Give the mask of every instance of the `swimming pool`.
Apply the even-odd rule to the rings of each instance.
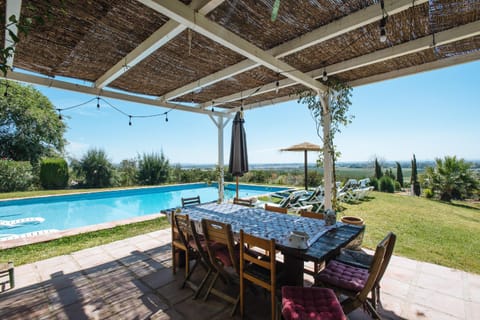
[[[182,197],[191,197],[199,195],[202,202],[214,201],[218,199],[218,184],[195,183],[191,184],[98,192],[67,195],[53,196],[14,200],[0,201],[0,241],[22,237],[48,233],[56,231],[82,227],[158,213],[163,210],[180,206]],[[286,188],[277,187],[246,185],[241,184],[239,190],[239,197],[250,197],[285,190]],[[225,184],[225,199],[232,199],[235,195],[235,184]]]

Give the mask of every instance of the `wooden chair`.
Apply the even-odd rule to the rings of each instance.
[[[275,239],[268,240],[257,237],[246,233],[242,230],[240,230],[240,309],[241,315],[243,318],[245,306],[245,279],[265,289],[270,292],[271,300],[271,316],[272,320],[276,319],[276,285],[277,278],[275,254]],[[266,254],[265,256],[261,255],[254,251],[250,250],[246,248],[258,248],[263,250]]]
[[[368,295],[373,289],[379,278],[380,271],[383,267],[385,261],[390,261],[386,254],[386,249],[387,243],[382,241],[377,247],[369,270],[351,266],[334,260],[330,261],[327,265],[315,278],[315,286],[324,286],[333,289],[336,293],[344,295],[348,297],[340,303],[345,314],[347,314],[362,306],[377,319],[381,319],[376,309],[372,304],[374,298],[369,298]]]
[[[196,196],[196,197],[185,198],[181,198],[182,206],[183,207],[191,206],[193,205],[197,205],[201,203],[200,198],[200,196]]]
[[[303,217],[311,218],[316,219],[324,219],[325,217],[323,213],[318,213],[310,211],[300,211],[300,215]]]
[[[8,275],[8,282],[10,286],[10,289],[13,289],[15,287],[14,272],[14,266],[13,262],[9,262],[7,263],[0,263],[0,277],[2,277]]]
[[[233,315],[239,303],[240,293],[235,297],[227,294],[215,288],[215,285],[219,277],[223,278],[227,284],[239,285],[239,252],[238,247],[235,247],[231,225],[207,219],[202,219],[202,230],[207,244],[206,246],[210,261],[214,269],[214,277],[204,297],[205,301],[212,294],[224,300],[233,304],[231,315]]]
[[[205,259],[205,254],[203,250],[205,243],[201,236],[196,233],[195,224],[189,220],[189,215],[175,214],[174,218],[178,232],[179,237],[185,248],[186,256],[185,260],[187,273],[181,286],[183,289],[187,283],[194,291],[194,299],[198,297],[199,294],[206,282],[211,272],[209,261]],[[191,276],[199,265],[203,267],[206,273],[200,283],[198,284],[190,280]],[[195,259],[196,261],[192,268],[190,268],[190,260],[192,260]]]
[[[396,235],[390,231],[385,238],[381,241],[386,245],[386,250],[385,255],[384,262],[379,272],[378,278],[372,291],[371,290],[372,300],[372,305],[376,308],[378,304],[381,304],[380,297],[380,281],[383,277],[392,255],[396,241]],[[339,256],[334,259],[337,261],[357,267],[365,269],[370,269],[372,265],[373,256],[369,254],[362,251],[346,249],[342,250]]]
[[[236,196],[233,200],[233,203],[236,204],[249,207],[253,207],[253,203],[252,199],[248,199],[236,198]]]
[[[171,235],[172,257],[172,270],[173,274],[176,274],[178,264],[183,257],[185,258],[185,277],[187,277],[189,270],[189,251],[184,243],[181,239],[181,236],[176,225],[176,221],[175,216],[176,215],[175,211],[172,211],[171,216]],[[181,252],[177,251],[181,249]]]
[[[324,319],[347,320],[339,301],[333,290],[328,288],[306,287],[282,286],[282,313],[283,319],[288,320],[313,319]]]
[[[287,208],[280,207],[268,205],[269,204],[265,204],[265,210],[278,213],[287,214],[288,210]]]

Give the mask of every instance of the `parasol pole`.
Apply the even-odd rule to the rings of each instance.
[[[305,148],[304,153],[304,171],[305,183],[304,181],[305,186],[305,190],[308,190],[307,167],[307,152],[308,152]]]
[[[236,177],[236,197],[238,200],[239,196],[239,179],[237,175]]]

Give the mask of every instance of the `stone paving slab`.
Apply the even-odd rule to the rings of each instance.
[[[16,288],[10,289],[7,285],[0,294],[0,319],[197,319],[201,320],[240,319],[238,310],[234,317],[230,317],[231,305],[215,297],[209,297],[207,302],[200,298],[193,301],[193,291],[188,288],[180,289],[184,275],[183,269],[173,275],[171,265],[170,230],[164,229],[147,234],[41,261],[15,268]],[[381,295],[382,301],[381,315],[385,319],[480,319],[480,276],[461,271],[399,257],[394,255],[382,281]],[[245,319],[270,319],[269,295],[248,289]],[[348,315],[351,320],[371,319],[361,308]],[[306,276],[305,281],[308,286],[312,279]]]

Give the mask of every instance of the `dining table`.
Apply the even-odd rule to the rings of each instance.
[[[201,234],[201,219],[207,219],[230,224],[235,237],[239,236],[240,230],[258,237],[266,239],[274,239],[278,250],[283,254],[286,278],[285,285],[303,286],[304,263],[309,260],[318,263],[329,260],[339,254],[341,248],[345,246],[354,239],[364,230],[364,226],[359,226],[337,222],[332,225],[326,225],[325,220],[309,218],[291,214],[282,214],[268,211],[260,207],[250,207],[229,203],[207,203],[178,209],[183,214],[188,214],[190,220],[195,222],[197,229]],[[305,245],[301,246],[291,241],[292,232],[306,234],[308,239]]]

